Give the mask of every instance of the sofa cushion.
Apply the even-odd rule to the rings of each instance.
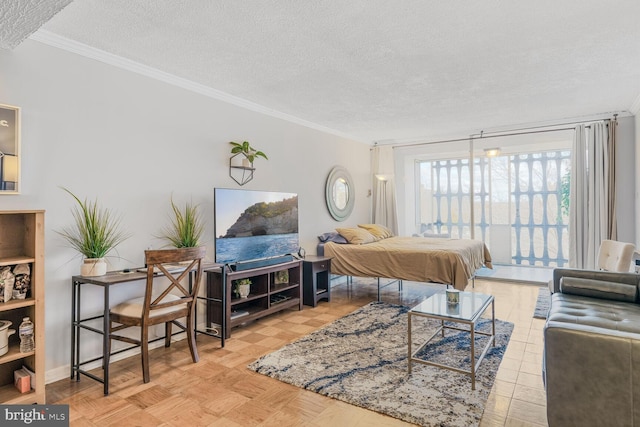
[[[628,302],[635,302],[637,297],[638,290],[636,286],[626,284],[617,282],[613,282],[601,280],[572,277],[564,277],[560,279],[560,291],[563,293],[577,295],[594,298],[600,298],[610,300]]]
[[[554,293],[552,297],[551,305],[547,319],[547,323],[557,322],[580,325],[595,330],[600,329],[606,334],[606,330],[628,333],[640,334],[640,305],[626,302],[599,299],[563,293]]]

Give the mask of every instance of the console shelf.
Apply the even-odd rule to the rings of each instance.
[[[207,326],[217,328],[224,324],[225,339],[230,337],[231,329],[246,323],[286,309],[293,308],[302,309],[302,268],[301,261],[296,260],[283,263],[240,271],[233,271],[224,266],[206,270],[207,284]],[[242,279],[251,279],[251,289],[249,295],[245,298],[237,297],[233,291],[235,281]],[[223,285],[225,290],[223,299]]]

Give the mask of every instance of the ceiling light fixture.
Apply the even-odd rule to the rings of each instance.
[[[495,157],[499,155],[500,153],[500,148],[495,147],[493,148],[485,148],[484,151],[486,156],[489,157]]]

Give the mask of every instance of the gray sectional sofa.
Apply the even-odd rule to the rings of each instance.
[[[639,291],[640,275],[633,273],[623,273],[559,268],[554,270],[554,277],[549,286],[553,292],[550,309],[544,329],[544,352],[543,375],[547,396],[547,413],[549,426],[640,426],[640,301]]]

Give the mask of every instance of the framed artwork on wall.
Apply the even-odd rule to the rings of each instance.
[[[0,194],[19,194],[20,184],[20,108],[18,107],[0,104]]]

